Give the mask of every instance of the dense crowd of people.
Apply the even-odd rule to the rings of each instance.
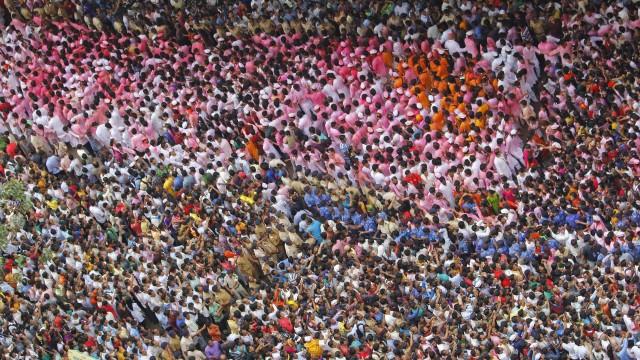
[[[30,206],[17,230],[5,234],[0,271],[0,348],[6,357],[26,359],[597,359],[640,359],[640,98],[640,2],[631,0],[525,1],[488,0],[402,1],[198,1],[3,0],[0,39],[0,171],[3,182],[22,183]],[[2,222],[13,223],[19,212],[15,200],[0,203]]]

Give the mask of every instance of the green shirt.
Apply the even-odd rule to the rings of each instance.
[[[217,315],[216,314],[220,308],[221,307],[220,304],[216,303],[214,303],[210,306],[209,307],[209,312],[213,318],[215,323],[219,323],[223,320],[224,316],[221,313]]]
[[[0,136],[0,151],[4,152],[8,144],[8,138],[4,136]]]
[[[495,214],[498,214],[500,211],[500,198],[498,194],[497,193],[494,193],[487,195],[487,201],[492,208]]]

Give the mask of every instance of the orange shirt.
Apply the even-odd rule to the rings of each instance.
[[[474,123],[478,128],[483,129],[485,128],[486,124],[485,118],[479,117],[475,119],[474,118]]]
[[[247,143],[246,147],[247,151],[254,160],[258,161],[259,159],[259,150],[255,143],[251,140],[250,139]]]
[[[397,65],[396,70],[400,78],[403,78],[405,74],[405,70],[403,66],[404,62],[399,62]]]
[[[441,111],[440,111],[433,115],[431,124],[430,125],[430,129],[433,131],[440,131],[443,129],[444,125],[444,116]]]
[[[493,87],[494,91],[497,91],[498,87],[498,79],[496,78],[494,78],[491,83],[492,87]]]
[[[428,99],[428,97],[424,91],[418,92],[417,99],[422,105],[424,109],[430,109],[431,104],[430,103]]]
[[[384,51],[382,54],[382,59],[384,63],[388,68],[392,68],[393,64],[393,57],[392,53],[388,51]]]
[[[458,96],[456,91],[455,88],[456,83],[448,83],[449,92],[451,93],[454,99],[457,99]]]
[[[438,67],[436,74],[440,79],[446,79],[448,76],[448,64],[444,58],[442,58]]]
[[[429,63],[429,69],[430,69],[432,73],[434,73],[436,72],[438,68],[438,64],[435,63],[437,62],[432,61],[430,62]]]
[[[477,112],[478,112],[484,115],[485,114],[486,114],[489,109],[489,105],[487,103],[483,103],[482,105],[478,107]]]
[[[466,133],[470,131],[470,121],[467,119],[459,119],[462,120],[459,124],[459,132],[464,133]]]
[[[432,88],[433,80],[430,72],[429,71],[425,71],[421,73],[420,73],[418,77],[419,80],[421,85],[428,91]]]
[[[409,56],[407,60],[408,66],[415,70],[416,65],[417,65],[415,61],[414,60],[414,56]]]
[[[429,68],[427,60],[424,56],[421,56],[419,59],[418,63],[422,69],[423,71],[427,71]]]

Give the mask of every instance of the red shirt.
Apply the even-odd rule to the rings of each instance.
[[[116,213],[122,213],[126,211],[126,205],[122,202],[121,202],[117,204],[116,209],[115,208]]]
[[[181,144],[184,140],[184,136],[178,131],[170,131],[171,135],[172,136],[175,143],[176,144]]]
[[[499,269],[498,269],[494,271],[494,278],[497,280],[499,280],[502,274],[504,273],[503,270]]]
[[[191,212],[198,213],[200,212],[200,206],[197,204],[186,204],[184,207],[184,211],[185,215],[189,215]]]
[[[358,352],[357,356],[358,358],[359,359],[367,359],[370,357],[372,353],[371,349],[368,344],[364,346],[362,351]]]
[[[117,314],[115,310],[111,305],[107,304],[106,305],[100,306],[98,308],[99,310],[103,310],[112,314],[114,318],[118,319],[117,318]]]
[[[130,227],[134,234],[139,237],[143,235],[142,234],[141,224],[137,219],[136,221],[132,223]]]
[[[85,347],[92,348],[96,347],[97,345],[96,341],[91,337],[89,337],[87,341],[84,344]]]
[[[287,318],[284,317],[277,320],[281,328],[289,333],[293,333],[294,331],[293,325],[292,325],[291,321]]]
[[[7,273],[11,272],[13,267],[14,261],[13,259],[9,259],[5,261],[4,268],[4,272]]]
[[[9,143],[6,147],[5,152],[11,157],[13,157],[17,155],[18,148],[16,143]]]
[[[554,286],[553,281],[549,278],[547,278],[545,282],[546,286],[548,289],[552,289]]]
[[[5,102],[1,103],[0,104],[0,112],[9,112],[12,108],[12,107],[9,103]]]
[[[410,183],[416,186],[421,182],[421,179],[419,175],[414,173],[410,173],[410,174],[406,176],[404,180],[408,183]]]
[[[57,315],[54,320],[54,326],[58,329],[62,329],[63,325],[64,325],[64,321],[61,315]]]

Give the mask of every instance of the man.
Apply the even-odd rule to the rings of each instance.
[[[60,165],[60,158],[56,155],[51,155],[47,158],[46,163],[46,167],[49,173],[54,174],[52,175],[57,175],[61,172]]]

